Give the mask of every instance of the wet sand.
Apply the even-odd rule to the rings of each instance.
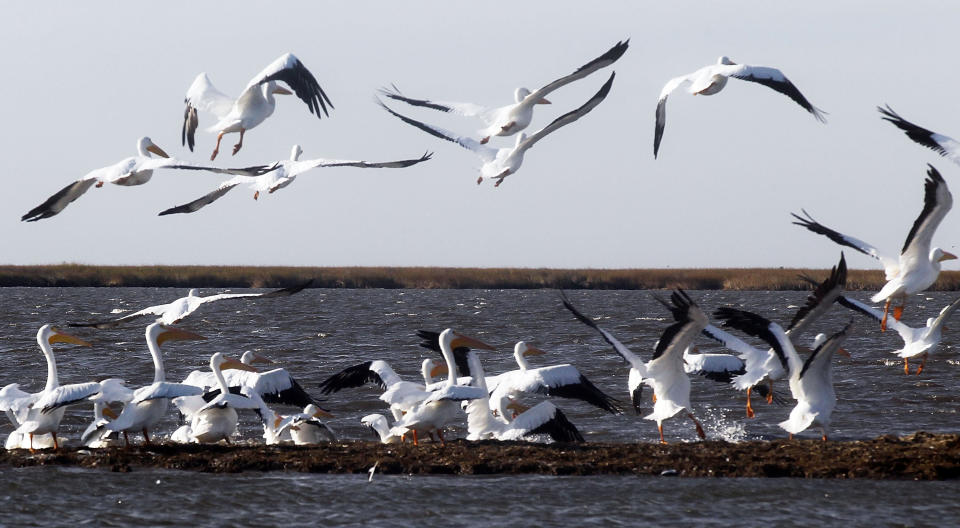
[[[0,467],[20,467],[54,465],[104,469],[114,471],[134,471],[140,468],[158,468],[223,473],[250,471],[288,471],[322,473],[365,473],[377,462],[377,473],[428,475],[540,474],[553,475],[632,475],[702,477],[780,477],[939,480],[960,478],[960,434],[938,435],[920,432],[906,437],[885,436],[865,441],[839,442],[808,439],[732,443],[713,441],[664,445],[597,443],[543,445],[514,442],[449,442],[445,445],[424,443],[419,446],[358,442],[336,443],[315,446],[191,445],[166,444],[102,449],[66,448],[58,452],[17,450],[0,452]]]

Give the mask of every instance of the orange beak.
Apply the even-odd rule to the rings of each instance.
[[[493,351],[495,348],[483,342],[471,337],[455,332],[454,333],[455,337],[451,343],[452,348],[467,347],[475,349],[480,349]]]

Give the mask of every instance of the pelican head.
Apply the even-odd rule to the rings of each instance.
[[[253,372],[257,372],[257,370],[251,366],[229,357],[225,356],[220,351],[211,356],[210,363],[211,370],[215,370],[219,369],[220,371],[232,369]]]
[[[495,348],[481,341],[459,333],[450,328],[446,328],[441,334],[439,338],[441,344],[452,350],[459,347],[467,347],[476,349],[491,350],[495,350]]]
[[[252,351],[249,350],[244,352],[242,356],[240,361],[244,364],[249,365],[256,363],[261,363],[274,364],[277,363],[267,358],[261,356]]]
[[[515,354],[525,356],[544,355],[546,352],[542,350],[535,347],[529,345],[524,341],[518,341],[515,346]]]
[[[735,65],[736,63],[732,61],[729,57],[725,56],[722,56],[718,58],[717,64],[726,65]]]
[[[951,253],[944,251],[938,247],[932,250],[930,254],[930,262],[938,263],[947,260],[957,259],[958,257]]]
[[[147,156],[152,153],[164,158],[169,158],[169,156],[148,137],[143,137],[138,140],[137,147],[138,152],[140,155]]]
[[[200,335],[177,328],[158,323],[154,323],[146,328],[146,336],[148,340],[155,341],[159,346],[168,341],[183,340],[202,340],[207,339]]]
[[[436,362],[433,358],[426,358],[422,364],[422,373],[425,380],[431,380],[443,374],[448,373],[448,369],[445,363]]]
[[[322,418],[320,417],[332,418],[333,416],[331,413],[321,408],[314,404],[310,404],[305,407],[303,413],[315,418]]]
[[[39,330],[37,336],[38,343],[46,343],[51,345],[55,343],[67,343],[85,346],[91,346],[91,344],[74,336],[62,332],[55,328],[49,324],[44,324]]]
[[[190,297],[199,297],[199,290],[195,288],[189,290],[188,295]]]
[[[524,101],[532,92],[528,89],[524,87],[520,87],[515,90],[515,102],[520,103]],[[542,97],[540,100],[534,102],[534,104],[552,104],[550,101]]]
[[[292,148],[290,158],[290,160],[294,161],[298,161],[303,152],[301,147],[299,144],[295,144]]]

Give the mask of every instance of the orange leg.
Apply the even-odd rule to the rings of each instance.
[[[483,178],[481,175],[477,180],[477,184],[480,185],[483,180]]]
[[[828,440],[828,438],[825,432],[823,435],[822,433],[822,440],[823,442],[827,442]]]
[[[755,414],[752,408],[751,401],[751,388],[749,386],[746,392],[747,397],[746,414],[747,418],[754,418]]]
[[[928,352],[924,352],[921,363],[916,372],[916,375],[918,375],[923,371],[928,356]]]
[[[793,439],[793,433],[789,433],[788,438],[788,440],[792,441]]]
[[[769,390],[768,394],[766,398],[768,404],[772,404],[773,402],[773,387],[772,380],[768,380],[768,386]]]
[[[148,445],[150,445],[150,440],[147,429],[145,426],[142,431],[143,434],[145,439],[145,443]]]
[[[103,187],[104,183],[103,181],[98,181],[95,185],[96,188],[100,188]]]
[[[54,432],[53,431],[52,435],[54,447],[55,450],[59,450],[59,447],[56,433]]]
[[[256,191],[254,195],[254,200],[257,200],[259,196],[259,191]]]
[[[490,136],[486,136],[480,140],[480,144],[485,144],[490,140]]]
[[[904,370],[905,374],[909,375],[909,362],[908,358],[905,357],[904,360]]]
[[[687,413],[689,418],[694,422],[696,429],[697,434],[700,439],[705,439],[706,437],[705,433],[699,421],[694,417],[692,413]]]
[[[416,429],[412,430],[413,438],[413,444],[416,446],[418,446],[418,437]]]
[[[655,393],[652,396],[652,402],[655,403],[656,403],[657,399],[657,397]]]
[[[439,428],[437,431],[437,435],[439,438],[442,445],[445,445],[445,441],[443,437],[442,432]]]
[[[215,159],[218,154],[220,145],[222,138],[225,133],[221,131],[218,135],[217,140],[217,142],[214,150],[210,158],[211,162]]]
[[[888,298],[885,303],[884,311],[884,315],[881,321],[881,332],[885,332],[887,327],[887,320],[889,309],[891,302],[892,301]]]
[[[904,308],[905,308],[906,298],[904,298],[903,301],[900,306],[894,308],[893,314],[896,321],[900,321]]]
[[[667,444],[667,443],[664,438],[663,431],[662,423],[658,423],[658,430],[661,444]]]
[[[33,446],[33,440],[34,436],[33,433],[29,433],[29,438],[30,442],[29,445],[29,449],[31,453],[35,453],[35,450]]]
[[[245,133],[245,129],[241,128],[240,133],[240,137],[239,141],[234,147],[232,153],[232,155],[236,155],[242,147],[244,134]]]

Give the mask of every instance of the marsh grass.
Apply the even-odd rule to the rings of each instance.
[[[574,289],[667,289],[678,288],[704,290],[807,290],[810,286],[798,277],[802,272],[820,280],[827,276],[828,270],[784,268],[674,269],[559,269],[533,268],[445,268],[423,267],[268,267],[232,266],[100,266],[76,264],[34,266],[0,266],[0,287],[23,286],[43,287],[106,286],[145,287],[234,287],[281,288],[313,280],[313,288],[389,288],[434,289],[440,288],[517,289],[555,288]],[[878,270],[849,270],[847,286],[848,290],[877,290],[883,285],[883,274]],[[960,290],[960,272],[946,270],[931,290]]]

